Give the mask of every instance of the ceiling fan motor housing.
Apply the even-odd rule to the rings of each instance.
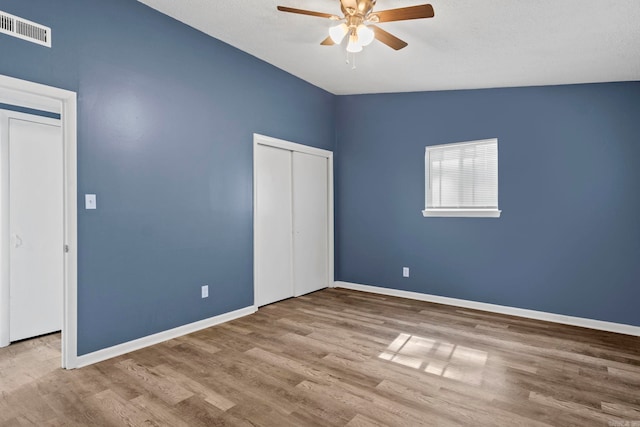
[[[345,17],[348,19],[351,17],[360,17],[360,23],[362,23],[375,6],[377,0],[341,0],[341,9]]]

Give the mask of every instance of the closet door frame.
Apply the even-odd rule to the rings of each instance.
[[[334,281],[334,213],[333,167],[333,152],[292,142],[254,133],[253,144],[253,212],[253,229],[254,257],[253,261],[254,271],[254,304],[257,308],[256,302],[257,286],[256,274],[259,254],[256,252],[259,245],[257,230],[257,174],[255,173],[257,165],[255,153],[258,146],[260,145],[282,149],[322,157],[327,159],[328,170],[327,174],[328,186],[327,196],[328,218],[327,230],[328,252],[327,256],[328,262],[328,287],[333,287]]]

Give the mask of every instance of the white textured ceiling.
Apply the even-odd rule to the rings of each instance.
[[[275,7],[280,5],[341,15],[338,0],[138,0],[143,3],[210,35],[257,57],[334,94],[350,94],[564,84],[594,82],[640,80],[640,0],[378,0],[375,11],[431,2],[435,11],[435,18],[378,24],[410,44],[402,50],[396,51],[376,41],[356,55],[356,70],[346,64],[344,46],[320,46],[333,20],[280,12]]]

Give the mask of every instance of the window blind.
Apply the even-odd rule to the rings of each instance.
[[[427,147],[426,164],[428,170],[427,209],[498,209],[498,170],[497,139],[451,144]]]

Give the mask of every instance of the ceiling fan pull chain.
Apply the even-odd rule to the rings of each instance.
[[[352,68],[350,69],[355,70],[356,68],[356,56],[354,52],[352,55]]]

